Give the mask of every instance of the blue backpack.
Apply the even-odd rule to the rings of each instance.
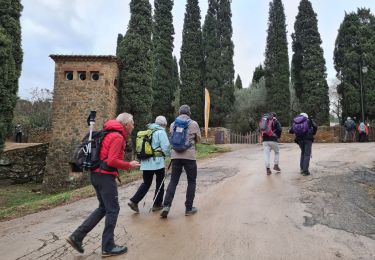
[[[171,138],[171,143],[172,149],[176,151],[177,152],[183,152],[190,148],[192,145],[189,139],[189,130],[188,128],[191,121],[189,118],[189,120],[185,120],[177,117],[174,123]]]

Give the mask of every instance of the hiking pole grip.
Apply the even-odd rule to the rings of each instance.
[[[94,123],[95,123],[96,115],[96,111],[90,111],[90,113],[87,119],[87,125],[89,126]]]

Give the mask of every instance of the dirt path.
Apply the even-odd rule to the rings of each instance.
[[[141,183],[137,182],[120,188],[121,209],[116,232],[116,242],[128,244],[129,252],[125,255],[113,259],[375,259],[375,201],[366,194],[367,183],[375,184],[375,173],[370,170],[375,160],[372,144],[314,144],[311,168],[312,175],[308,177],[300,176],[298,164],[299,148],[294,144],[281,144],[281,174],[265,175],[262,149],[260,145],[233,146],[233,152],[221,155],[198,163],[198,186],[195,203],[199,211],[195,216],[184,217],[184,199],[187,179],[181,179],[168,220],[160,219],[157,213],[147,213],[151,203],[151,193],[147,194],[145,207],[140,203],[141,214],[133,214],[125,203]],[[72,204],[10,221],[0,223],[0,259],[100,259],[100,247],[102,223],[90,233],[85,242],[85,255],[80,255],[74,251],[63,240],[95,207],[97,203],[95,198],[90,198]]]

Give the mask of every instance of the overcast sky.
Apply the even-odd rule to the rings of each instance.
[[[49,58],[49,54],[80,55],[115,55],[117,37],[118,33],[125,34],[130,17],[129,8],[129,0],[23,0],[22,3],[24,7],[21,18],[22,32],[22,45],[24,52],[24,58],[19,90],[19,97],[28,98],[32,89],[37,88],[46,88],[52,90],[54,82],[54,62]],[[235,73],[240,75],[244,87],[248,87],[255,67],[264,61],[266,34],[268,20],[269,0],[232,0],[232,17]],[[310,0],[318,17],[318,25],[322,40],[329,82],[336,76],[333,66],[333,50],[338,28],[343,20],[345,12],[355,11],[360,7],[370,8],[373,14],[375,9],[375,0]],[[186,0],[175,0],[173,14],[175,32],[174,53],[179,60]],[[291,59],[291,35],[298,10],[299,0],[284,0],[289,46],[289,62]],[[207,11],[207,0],[201,0],[200,4],[202,25]],[[153,0],[149,2],[153,7]]]

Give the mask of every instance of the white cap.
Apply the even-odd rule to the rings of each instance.
[[[305,117],[308,118],[308,117],[307,113],[300,113],[300,115]]]
[[[347,120],[350,120],[351,118],[352,117],[347,117]]]
[[[159,116],[157,116],[155,120],[155,123],[161,126],[167,126],[167,121],[165,117],[161,115]]]

